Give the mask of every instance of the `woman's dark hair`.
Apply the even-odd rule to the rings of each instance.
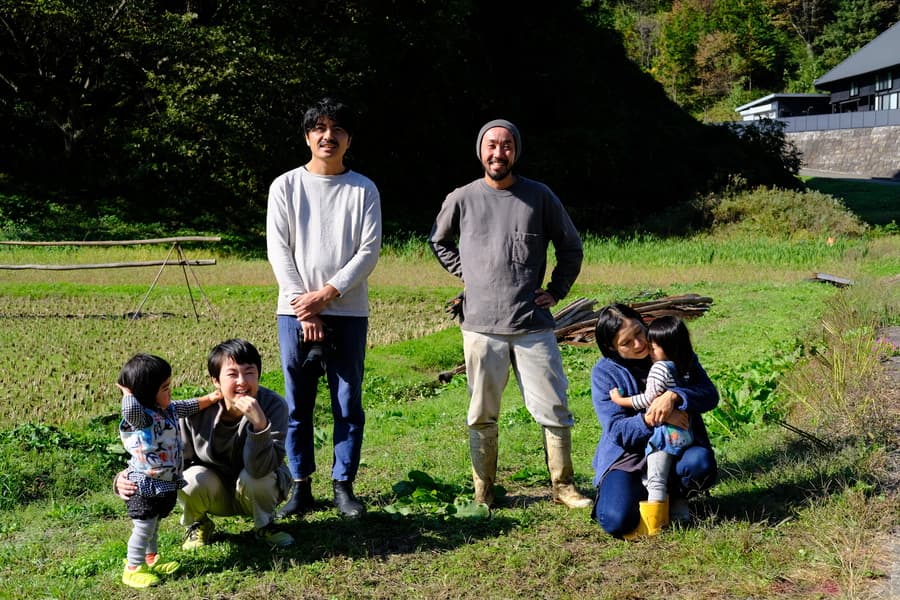
[[[313,105],[305,112],[302,123],[304,134],[308,134],[316,125],[320,119],[326,117],[332,120],[346,131],[351,138],[356,127],[356,121],[354,113],[349,106],[338,100],[328,97],[324,97]]]
[[[165,360],[158,356],[140,353],[132,357],[122,368],[117,380],[118,384],[129,389],[143,407],[153,410],[158,410],[156,399],[157,393],[164,382],[171,377],[172,371],[170,364]]]
[[[642,315],[626,304],[616,303],[604,307],[600,310],[595,328],[595,340],[603,356],[608,358],[619,357],[619,353],[614,348],[614,340],[623,323],[628,320],[635,320],[643,325]]]
[[[694,352],[690,338],[689,332],[683,320],[674,316],[662,316],[653,320],[648,327],[648,340],[660,346],[668,359],[674,363],[679,375],[689,378],[694,362]]]
[[[207,360],[208,372],[211,377],[218,380],[220,375],[221,369],[226,360],[230,358],[239,365],[243,365],[252,364],[256,366],[259,374],[262,375],[261,362],[261,357],[257,349],[250,342],[240,339],[229,339],[215,346],[210,352]]]

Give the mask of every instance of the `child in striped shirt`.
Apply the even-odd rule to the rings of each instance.
[[[650,356],[654,362],[649,371],[644,393],[624,398],[619,389],[610,390],[610,399],[617,405],[639,411],[647,409],[655,398],[667,390],[689,382],[694,361],[694,352],[686,325],[679,317],[663,316],[652,321],[648,327],[647,336],[650,348]],[[693,443],[693,436],[690,429],[683,429],[667,423],[655,427],[647,448],[647,478],[648,502],[665,502],[667,498],[667,482],[674,459]]]

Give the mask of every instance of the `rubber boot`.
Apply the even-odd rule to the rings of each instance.
[[[559,427],[543,427],[543,440],[546,460],[551,479],[551,495],[554,502],[560,503],[570,508],[586,508],[592,506],[592,500],[580,494],[574,484],[574,474],[571,455],[571,428]]]
[[[669,507],[668,498],[664,501],[660,502],[654,502],[646,501],[640,502],[639,508],[641,515],[641,519],[645,524],[648,536],[654,536],[659,534],[663,528],[669,524]]]
[[[633,540],[642,537],[648,537],[658,535],[664,527],[669,524],[669,507],[668,498],[665,501],[659,502],[642,501],[639,503],[640,521],[637,528],[630,533],[623,536],[625,540]]]
[[[494,502],[494,486],[496,475],[498,451],[498,437],[496,428],[484,429],[475,429],[469,428],[469,443],[475,494],[474,500],[490,507]]]
[[[311,476],[305,479],[301,480],[294,480],[292,486],[291,499],[277,512],[277,516],[280,520],[293,515],[300,516],[315,509],[315,502],[311,490]]]
[[[623,539],[629,541],[633,541],[643,537],[647,537],[648,533],[647,526],[642,514],[641,515],[637,527],[631,532],[623,535]]]

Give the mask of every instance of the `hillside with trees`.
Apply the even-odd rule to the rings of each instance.
[[[362,117],[348,161],[380,186],[388,233],[425,233],[445,194],[481,174],[472,144],[480,124],[499,115],[518,123],[524,136],[520,173],[548,182],[570,209],[580,228],[589,231],[618,231],[689,204],[697,196],[734,183],[791,186],[798,162],[785,149],[779,130],[757,133],[703,124],[693,116],[723,98],[810,81],[816,69],[839,55],[837,28],[851,27],[847,14],[859,0],[829,3],[829,17],[804,34],[811,42],[812,64],[798,60],[792,18],[800,19],[804,2],[701,0],[620,3],[567,0],[551,3],[402,0],[374,3],[352,0],[253,1],[245,0],[0,0],[0,118],[6,127],[0,139],[0,231],[4,237],[114,237],[123,231],[227,233],[254,245],[260,241],[269,181],[308,158],[299,121],[305,106],[323,95],[337,95],[359,108]],[[627,19],[659,25],[645,44],[629,31]],[[882,23],[891,11],[869,0]],[[689,227],[691,216],[668,225]]]
[[[900,4],[892,0],[586,0],[582,3],[595,22],[618,32],[629,57],[662,85],[673,100],[700,119],[714,121],[735,120],[734,107],[774,92],[813,93],[815,80],[869,42],[900,19]]]

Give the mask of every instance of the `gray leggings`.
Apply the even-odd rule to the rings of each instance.
[[[146,554],[156,553],[158,549],[158,536],[159,518],[155,517],[148,519],[133,519],[133,528],[132,533],[128,541],[127,552],[127,561],[129,566],[138,566],[144,563]]]
[[[663,502],[667,497],[667,481],[675,457],[673,455],[661,450],[656,450],[647,455],[647,478],[646,485],[648,492],[648,501],[655,502]]]

